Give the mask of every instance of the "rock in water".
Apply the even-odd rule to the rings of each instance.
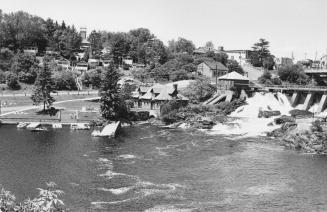
[[[279,111],[264,111],[260,110],[258,116],[258,118],[263,118],[261,117],[265,118],[269,118],[273,116],[277,116],[281,115],[281,112]]]
[[[309,118],[313,116],[313,113],[309,111],[303,110],[293,109],[295,110],[292,110],[288,113],[290,113],[292,117],[297,118]]]
[[[277,124],[283,124],[288,122],[292,122],[292,123],[296,121],[295,118],[294,118],[290,116],[282,115],[284,116],[279,117],[274,119],[274,122]]]

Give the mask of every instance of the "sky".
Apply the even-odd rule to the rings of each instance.
[[[76,0],[0,0],[0,8],[6,13],[22,10],[45,19],[49,17],[59,22],[63,20],[68,24],[74,24],[76,28],[87,27],[88,33],[92,30],[125,31],[141,27],[147,28],[166,44],[169,40],[181,37],[192,40],[197,47],[202,46],[208,41],[212,41],[216,47],[221,46],[228,50],[237,49],[250,49],[260,38],[264,38],[270,42],[270,50],[277,57],[291,57],[292,51],[296,60],[308,58],[315,59],[327,53],[327,0],[96,0],[90,1]]]

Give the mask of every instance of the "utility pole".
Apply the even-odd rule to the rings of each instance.
[[[218,94],[218,68],[216,63],[216,68],[215,72],[216,78],[216,88]]]

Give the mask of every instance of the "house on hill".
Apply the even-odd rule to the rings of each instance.
[[[228,68],[221,63],[220,62],[212,61],[204,61],[197,66],[197,74],[205,76],[211,79],[211,82],[216,82],[217,78],[224,75],[228,73]]]

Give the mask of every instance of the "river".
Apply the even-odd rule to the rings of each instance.
[[[209,135],[199,131],[168,129],[163,129],[147,125],[126,127],[119,139],[92,138],[89,131],[72,131],[67,128],[52,130],[47,132],[35,133],[25,130],[17,130],[15,126],[3,125],[0,129],[0,185],[13,192],[19,200],[36,195],[39,187],[44,188],[46,182],[53,181],[66,193],[62,197],[69,211],[260,211],[324,211],[327,207],[327,157],[323,156],[306,154],[286,149],[274,141],[263,137],[251,138],[239,138],[231,136]]]

